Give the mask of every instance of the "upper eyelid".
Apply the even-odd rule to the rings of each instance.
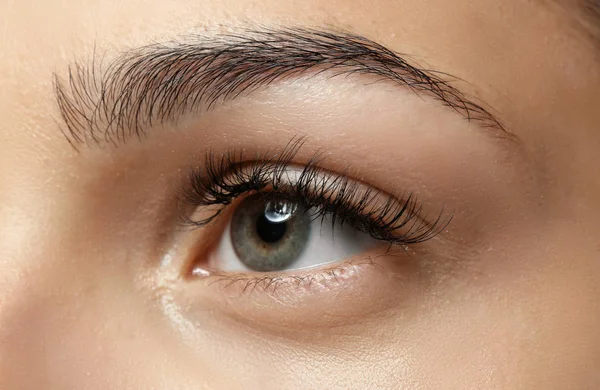
[[[246,30],[237,35],[218,35],[214,37],[193,36],[181,42],[149,45],[124,54],[103,69],[95,54],[89,67],[78,63],[70,67],[68,85],[55,75],[55,92],[61,116],[66,127],[63,132],[71,144],[108,142],[115,145],[136,136],[141,137],[151,125],[174,121],[182,114],[208,109],[221,100],[231,99],[245,92],[250,92],[284,77],[295,76],[309,72],[330,72],[333,76],[347,74],[367,74],[408,88],[416,93],[431,96],[470,120],[506,133],[500,121],[480,105],[470,100],[456,88],[440,77],[442,73],[416,67],[397,54],[377,43],[357,35],[298,28],[294,29],[277,29]]]
[[[426,241],[440,233],[450,224],[453,214],[446,217],[442,209],[435,221],[428,221],[421,218],[421,206],[412,193],[408,192],[399,198],[394,195],[347,176],[346,173],[335,173],[322,168],[321,164],[325,159],[320,150],[305,165],[299,166],[293,164],[294,158],[306,140],[302,137],[292,139],[281,153],[258,155],[252,160],[242,163],[246,160],[243,153],[230,150],[227,154],[216,157],[213,153],[208,153],[203,171],[193,170],[189,178],[188,186],[184,186],[180,202],[197,207],[212,205],[222,206],[210,216],[200,221],[196,221],[186,216],[181,221],[187,226],[203,226],[211,223],[232,200],[251,191],[261,191],[267,186],[273,187],[271,192],[287,195],[293,195],[313,203],[308,206],[320,207],[323,216],[332,212],[323,207],[335,207],[341,223],[346,219],[338,213],[343,210],[349,215],[353,215],[352,219],[345,221],[354,227],[364,231],[381,240],[406,244]],[[400,239],[394,233],[406,226],[411,227]],[[289,175],[291,169],[296,179],[291,179]]]

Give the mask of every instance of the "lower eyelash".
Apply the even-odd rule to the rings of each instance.
[[[305,140],[299,139],[291,141],[280,154],[256,156],[250,164],[242,152],[231,151],[221,156],[209,152],[206,157],[204,169],[194,169],[181,199],[184,204],[197,208],[216,205],[220,207],[209,216],[200,220],[184,217],[183,223],[190,226],[203,226],[211,222],[230,204],[239,197],[253,193],[263,193],[266,198],[273,196],[299,202],[312,211],[315,220],[330,215],[334,224],[347,224],[358,230],[369,234],[374,238],[395,245],[406,245],[424,242],[434,237],[445,229],[453,216],[445,218],[443,212],[432,222],[428,222],[421,218],[422,208],[411,193],[400,199],[369,188],[342,175],[333,174],[319,167],[323,160],[319,152],[302,167],[295,181],[289,181],[289,172],[293,164],[293,160]]]
[[[248,274],[235,274],[218,271],[208,271],[203,268],[202,277],[208,280],[209,286],[220,284],[223,289],[235,290],[242,294],[249,294],[260,291],[275,294],[279,288],[292,287],[296,290],[302,288],[309,290],[322,290],[334,287],[348,279],[352,279],[356,274],[359,268],[366,266],[373,267],[381,266],[370,257],[362,259],[346,261],[340,264],[333,265],[326,268],[305,270],[303,274],[292,273],[265,274],[260,276]]]

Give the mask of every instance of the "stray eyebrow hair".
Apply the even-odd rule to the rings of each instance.
[[[146,129],[155,125],[176,121],[180,116],[209,109],[219,102],[232,99],[283,79],[306,74],[328,72],[333,77],[343,75],[367,75],[408,88],[417,94],[432,97],[471,121],[505,131],[500,121],[484,108],[467,97],[442,77],[449,77],[444,73],[424,69],[410,64],[398,54],[371,40],[354,34],[297,28],[246,30],[236,34],[225,34],[208,37],[197,35],[178,41],[153,44],[126,52],[104,67],[95,54],[89,67],[79,63],[70,66],[66,82],[54,74],[55,95],[64,125],[61,130],[71,144],[107,143],[117,145],[133,137],[144,138]]]

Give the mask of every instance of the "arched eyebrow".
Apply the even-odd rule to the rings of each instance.
[[[105,67],[96,57],[89,66],[79,63],[70,66],[67,80],[54,76],[56,98],[63,122],[63,133],[74,146],[81,144],[106,143],[117,145],[134,137],[142,138],[148,129],[159,124],[176,121],[183,115],[200,113],[223,101],[233,99],[283,79],[313,74],[326,73],[332,77],[343,75],[370,76],[370,80],[392,83],[411,90],[417,94],[432,98],[473,122],[505,132],[500,121],[480,104],[468,99],[465,94],[452,85],[447,74],[418,67],[396,53],[377,43],[358,35],[301,28],[246,30],[236,34],[227,34],[210,37],[192,36],[179,41],[148,45],[122,54]]]

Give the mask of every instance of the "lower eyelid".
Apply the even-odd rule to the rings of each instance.
[[[373,256],[363,256],[353,259],[317,267],[281,272],[257,273],[236,273],[197,267],[192,272],[193,276],[203,279],[208,286],[221,287],[222,291],[231,295],[251,293],[259,293],[276,294],[282,290],[306,293],[317,293],[339,288],[357,278],[364,268],[381,267]]]
[[[385,312],[394,312],[409,300],[420,299],[422,286],[418,276],[418,260],[403,254],[401,259],[396,255],[388,256],[381,250],[369,257],[365,255],[340,263],[314,269],[284,273],[252,274],[231,274],[210,270],[185,280],[186,288],[178,291],[184,295],[178,298],[187,308],[187,315],[202,321],[207,321],[206,316],[231,319],[253,329],[277,329],[290,337],[297,337],[300,332],[321,327],[343,326],[354,323],[364,324],[368,317],[376,318]]]

